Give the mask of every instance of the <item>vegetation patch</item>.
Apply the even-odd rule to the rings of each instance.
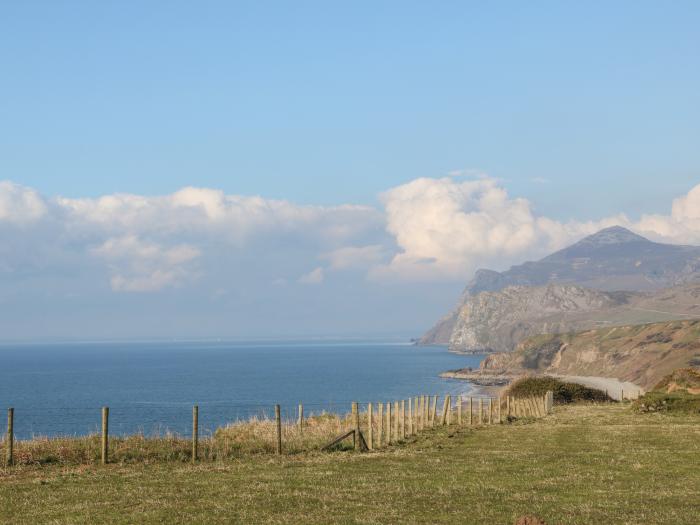
[[[212,436],[200,436],[198,450],[199,458],[204,461],[236,459],[252,455],[271,454],[276,451],[276,422],[271,419],[253,417],[249,419],[232,423],[216,430]],[[95,434],[87,436],[67,437],[36,437],[30,440],[15,440],[14,459],[16,465],[78,465],[99,464],[101,456],[100,435]],[[187,462],[191,460],[191,438],[169,433],[163,435],[146,436],[142,434],[123,436],[109,436],[109,462],[121,464],[143,463],[150,464],[164,461]],[[303,428],[292,422],[283,422],[282,427],[283,450],[285,454],[296,454],[318,450],[343,431],[351,427],[350,416],[323,413],[305,418]],[[5,441],[0,443],[0,465],[5,455]],[[366,413],[361,413],[361,423],[366,426]],[[339,448],[349,448],[352,444],[345,443]]]
[[[525,398],[545,395],[547,391],[552,391],[554,395],[554,402],[558,404],[565,404],[581,402],[599,402],[612,401],[612,399],[603,391],[574,383],[564,382],[552,377],[529,377],[520,379],[514,382],[507,391],[507,395],[518,398]]]
[[[551,415],[528,424],[436,427],[399,444],[368,453],[337,452],[323,453],[317,451],[281,455],[245,455],[196,463],[167,461],[97,465],[23,465],[0,469],[0,522],[20,525],[86,523],[112,524],[257,523],[325,525],[339,524],[513,524],[522,516],[535,516],[548,524],[585,525],[596,524],[697,525],[700,471],[697,467],[700,416],[659,413],[645,418],[629,409],[629,404],[576,404],[557,406]]]
[[[634,409],[639,412],[667,412],[683,414],[700,414],[700,395],[695,395],[682,391],[677,391],[669,393],[653,391],[644,395],[633,403]]]
[[[700,371],[692,368],[681,368],[664,377],[653,389],[652,391],[669,393],[677,391],[682,391],[691,394],[700,394]]]

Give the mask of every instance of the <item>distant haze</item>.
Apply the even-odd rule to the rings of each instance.
[[[2,315],[0,326],[3,339],[189,337],[368,336],[407,338],[420,334],[455,303],[464,284],[478,267],[502,269],[513,263],[544,255],[604,226],[622,224],[651,238],[694,244],[700,237],[700,185],[674,200],[669,214],[645,215],[635,222],[622,215],[588,222],[561,222],[536,214],[527,200],[510,197],[498,182],[484,177],[476,180],[452,178],[421,179],[389,189],[381,195],[382,206],[347,205],[324,207],[235,195],[209,189],[189,188],[156,198],[122,193],[93,199],[75,199],[42,196],[37,190],[9,182],[0,182],[0,276]]]
[[[203,2],[43,2],[24,0],[2,3],[0,19],[0,340],[148,338],[362,336],[404,339],[419,335],[458,301],[461,290],[480,267],[498,271],[545,256],[603,228],[618,225],[658,242],[700,245],[700,67],[700,2],[684,2],[441,2]]]

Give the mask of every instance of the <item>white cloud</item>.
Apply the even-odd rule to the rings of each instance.
[[[47,210],[46,204],[39,194],[34,190],[14,183],[10,181],[0,181],[0,221],[5,221],[17,224],[26,224],[34,222],[41,218],[46,214]]]
[[[140,292],[157,291],[167,287],[177,286],[193,276],[187,264],[201,255],[200,251],[193,247],[183,244],[167,248],[152,242],[145,241],[133,235],[123,237],[107,239],[102,245],[91,250],[93,254],[107,261],[112,274],[110,283],[113,290],[123,292]]]
[[[673,200],[670,216],[654,214],[644,215],[636,225],[640,232],[661,240],[665,240],[677,243],[700,244],[700,184],[694,187],[685,195]]]
[[[325,277],[324,269],[322,267],[318,267],[310,272],[301,276],[298,280],[299,284],[312,285],[316,285],[320,284],[324,281]]]
[[[509,257],[526,251],[538,241],[538,229],[529,204],[525,199],[511,199],[495,180],[487,179],[459,181],[452,178],[432,179],[422,178],[392,189],[381,195],[386,211],[387,229],[395,238],[401,250],[386,267],[375,270],[375,276],[396,273],[406,278],[427,279],[443,276],[454,277],[464,275],[475,264],[498,257]]]
[[[337,270],[354,269],[367,269],[381,262],[385,255],[386,248],[380,245],[368,245],[366,246],[347,246],[321,255],[321,258],[328,261],[330,268]]]
[[[486,178],[462,181],[447,177],[439,179],[422,178],[394,188],[381,195],[386,210],[387,230],[395,237],[399,250],[388,264],[372,268],[371,275],[376,279],[432,280],[449,279],[466,279],[479,267],[503,268],[526,259],[542,256],[608,226],[621,225],[656,239],[680,243],[700,243],[700,184],[673,202],[671,215],[646,215],[636,222],[630,220],[623,214],[587,222],[574,221],[562,222],[533,214],[529,201],[521,198],[511,198],[497,180]]]
[[[208,286],[211,293],[223,287],[235,294],[237,287],[286,283],[321,284],[330,272],[345,272],[366,275],[373,279],[410,281],[467,280],[478,267],[503,268],[527,259],[541,257],[603,227],[619,224],[658,241],[700,244],[700,184],[672,202],[669,214],[647,214],[635,222],[622,214],[597,220],[564,222],[536,214],[526,199],[510,197],[500,181],[483,176],[467,179],[451,176],[438,179],[420,178],[390,189],[381,195],[382,209],[359,205],[309,206],[254,196],[227,195],[219,190],[188,187],[169,195],[150,197],[128,194],[108,195],[92,199],[42,198],[35,190],[9,182],[0,182],[1,271],[6,275],[17,272],[49,279],[70,272],[104,276],[106,269],[114,291],[155,292],[169,287]],[[314,269],[298,278],[301,269]]]

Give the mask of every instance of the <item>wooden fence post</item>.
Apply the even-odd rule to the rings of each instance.
[[[451,395],[446,396],[448,400],[447,421],[447,426],[451,425],[452,421],[452,399]]]
[[[447,421],[448,400],[448,396],[445,396],[443,404],[442,412],[441,416],[440,425],[442,426],[446,425]]]
[[[419,396],[415,396],[417,397],[414,397],[414,412],[413,416],[414,434],[418,435],[419,429]]]
[[[425,427],[425,396],[421,395],[419,398],[420,409],[419,412],[419,431],[423,431]]]
[[[282,439],[281,416],[281,409],[279,404],[276,404],[275,407],[276,433],[276,446],[277,454],[280,455],[282,454]]]
[[[415,413],[416,431],[417,435],[422,429],[422,396],[417,396],[415,403]]]
[[[354,430],[354,436],[353,440],[354,448],[356,451],[361,449],[360,440],[360,426],[359,419],[358,402],[352,402],[351,409],[351,417]]]
[[[621,402],[624,401],[624,391],[625,390],[621,389],[620,394],[620,400]]]
[[[389,446],[392,442],[392,427],[391,429],[392,421],[392,413],[391,402],[386,403],[386,418],[387,434],[387,438],[386,442]]]
[[[492,425],[493,421],[493,406],[492,399],[493,398],[489,397],[488,402],[488,414],[487,423]]]
[[[109,407],[102,407],[102,424],[101,447],[101,460],[103,465],[108,463],[108,427]]]
[[[469,413],[468,422],[470,426],[473,425],[473,399],[470,395],[469,400]]]
[[[401,439],[405,440],[406,436],[406,421],[405,400],[401,400],[400,409],[400,433]]]
[[[298,426],[300,433],[303,433],[304,421],[304,413],[303,404],[300,403],[298,406]]]
[[[373,450],[374,445],[373,444],[373,407],[371,401],[368,405],[367,413],[368,425],[368,441],[367,445],[369,450]]]
[[[393,433],[395,441],[399,441],[401,439],[400,428],[400,415],[399,402],[395,400],[394,405],[394,429]]]
[[[457,401],[457,422],[460,427],[462,424],[462,395],[459,395]]]
[[[377,434],[378,434],[377,438],[378,448],[381,448],[383,441],[383,403],[379,401],[378,405],[378,429]]]
[[[7,428],[6,445],[6,466],[12,466],[14,460],[13,456],[14,440],[14,408],[8,408]]]
[[[409,436],[413,435],[413,408],[412,403],[413,399],[409,396],[408,403],[408,434]]]
[[[497,419],[496,421],[499,425],[502,421],[501,414],[501,408],[502,400],[500,394],[497,399]]]
[[[192,453],[191,458],[192,464],[196,462],[198,458],[198,406],[194,404],[192,414]]]
[[[483,422],[483,400],[480,396],[478,406],[478,423],[480,426]]]
[[[424,424],[424,428],[429,428],[430,422],[430,403],[429,396],[425,396],[423,397],[424,405],[424,413],[425,419]]]
[[[435,418],[437,414],[437,396],[432,396],[433,398],[433,403],[430,409],[430,428],[436,427],[435,426]]]

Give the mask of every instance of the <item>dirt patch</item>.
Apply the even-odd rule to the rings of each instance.
[[[546,522],[537,516],[529,515],[519,517],[515,522],[515,525],[546,525]]]

